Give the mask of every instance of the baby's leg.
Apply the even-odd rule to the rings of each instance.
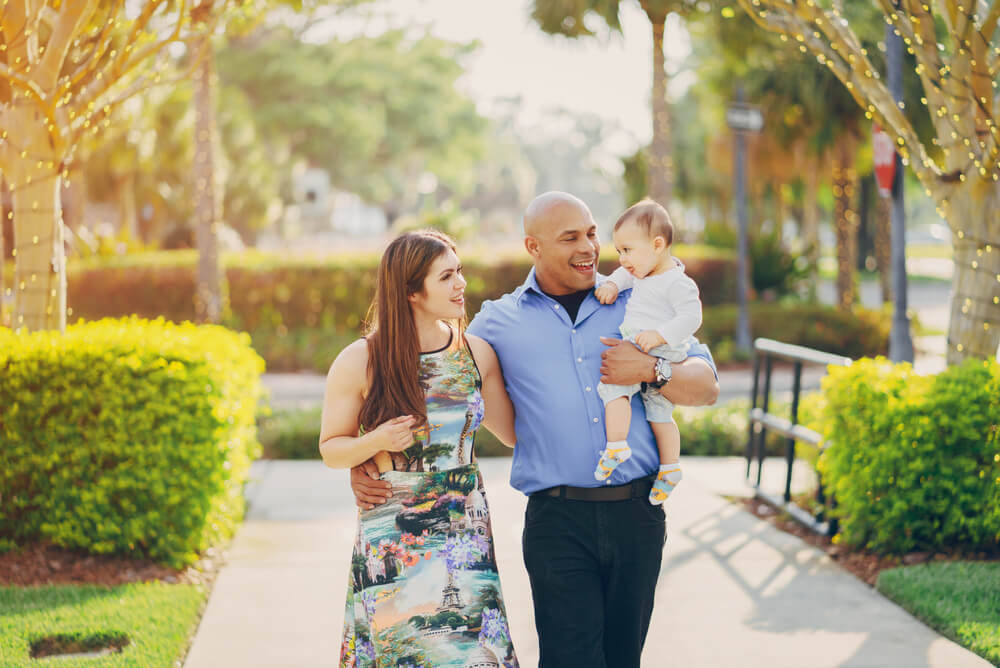
[[[680,449],[680,439],[679,430],[675,422],[672,421],[668,422],[649,422],[654,434],[659,452],[661,465],[668,464],[675,464],[679,461]]]
[[[605,403],[605,422],[607,441],[606,448],[602,452],[594,473],[595,479],[601,481],[608,479],[617,467],[631,457],[632,453],[627,441],[632,412],[630,402],[631,395],[635,393],[639,386],[614,386],[601,383],[598,386],[598,394]]]
[[[683,477],[679,463],[680,445],[679,431],[672,417],[673,405],[655,390],[642,394],[648,419],[656,440],[660,458],[660,466],[649,496],[649,501],[654,505],[663,504]]]
[[[606,436],[608,442],[625,441],[628,436],[632,412],[630,402],[630,398],[626,396],[621,396],[612,400],[605,405],[605,416]]]

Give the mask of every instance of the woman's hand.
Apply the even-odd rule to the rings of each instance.
[[[376,450],[383,450],[391,452],[400,452],[411,446],[415,440],[412,431],[415,420],[414,416],[406,415],[387,420],[370,433],[371,443]]]

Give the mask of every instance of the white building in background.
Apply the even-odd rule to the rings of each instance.
[[[387,218],[382,210],[363,201],[358,195],[333,189],[328,171],[317,168],[306,168],[293,177],[292,202],[286,209],[285,218],[282,222],[282,239],[265,239],[261,245],[322,250],[342,246],[345,240],[362,240],[382,237],[388,229]]]

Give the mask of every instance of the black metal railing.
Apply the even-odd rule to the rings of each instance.
[[[850,358],[759,337],[754,343],[753,372],[753,384],[749,417],[749,431],[746,451],[747,463],[746,477],[750,482],[753,459],[757,460],[756,477],[752,483],[755,489],[755,497],[787,512],[795,519],[817,533],[833,536],[837,530],[836,518],[826,520],[823,508],[833,503],[832,498],[828,500],[825,496],[821,480],[818,481],[817,500],[821,509],[815,516],[791,501],[791,487],[796,441],[820,447],[822,436],[817,432],[797,423],[803,364],[847,366],[852,362]],[[766,435],[769,430],[787,437],[786,454],[787,469],[784,492],[780,498],[761,489],[761,478],[764,465]],[[793,362],[793,384],[790,420],[769,413],[772,371],[775,359]],[[762,406],[758,407],[761,364],[763,359],[764,381]]]

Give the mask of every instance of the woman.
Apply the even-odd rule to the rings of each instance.
[[[514,443],[514,415],[495,352],[484,340],[465,334],[464,279],[454,243],[442,233],[427,231],[401,235],[390,244],[381,260],[368,335],[342,350],[328,373],[323,409],[320,449],[325,464],[335,468],[351,468],[374,456],[384,479],[392,483],[392,496],[386,504],[361,512],[349,579],[340,665],[362,667],[517,666],[498,579],[488,508],[473,448],[475,431],[482,423],[510,448]]]

